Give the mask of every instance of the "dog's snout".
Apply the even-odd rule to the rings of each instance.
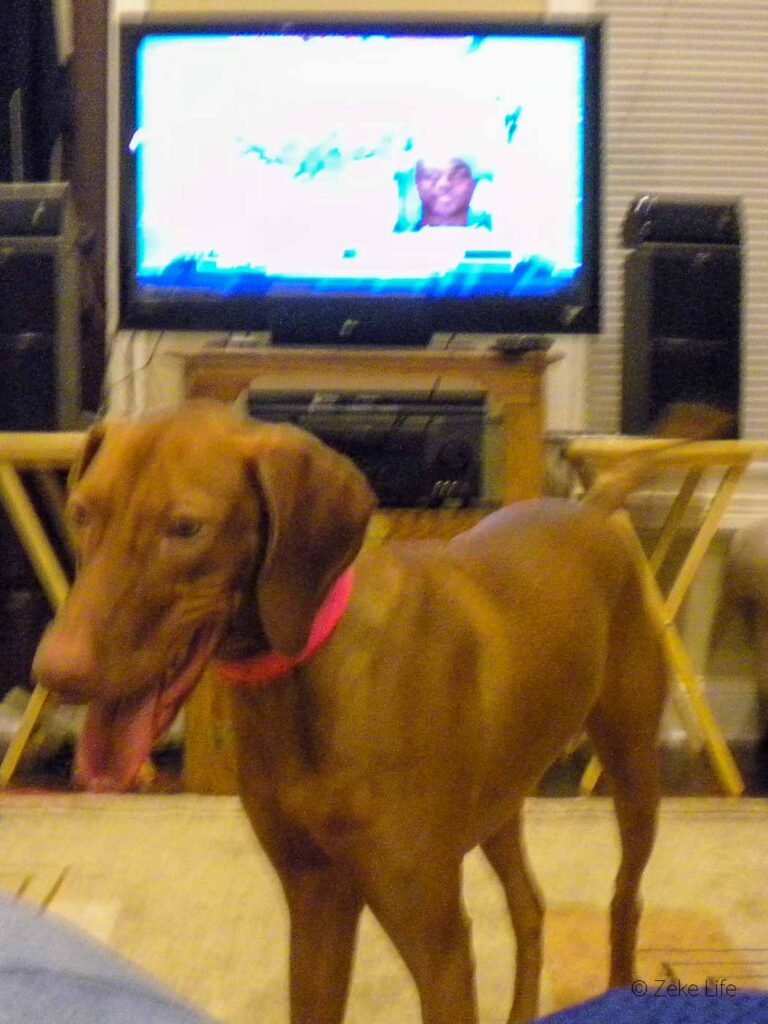
[[[75,702],[88,700],[93,693],[95,682],[95,659],[90,646],[84,638],[65,631],[54,623],[44,635],[36,652],[32,668],[32,674],[36,681],[48,689],[57,693],[62,699]]]

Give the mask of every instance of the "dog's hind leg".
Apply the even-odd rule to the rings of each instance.
[[[611,961],[609,983],[611,987],[627,987],[635,977],[635,952],[641,907],[638,893],[642,876],[654,845],[659,797],[658,769],[654,752],[643,749],[625,749],[619,754],[611,738],[605,739],[609,729],[596,711],[588,729],[612,786],[621,842],[621,860],[611,906]]]
[[[516,940],[516,960],[514,998],[508,1024],[523,1024],[537,1016],[542,958],[543,903],[536,884],[530,872],[523,844],[522,824],[519,812],[496,834],[482,844],[482,848],[504,889]]]
[[[613,632],[605,689],[587,721],[587,729],[611,786],[621,839],[621,857],[611,908],[611,960],[609,984],[613,987],[630,986],[634,976],[637,933],[640,916],[639,887],[655,838],[660,786],[657,746],[659,726],[666,693],[666,673],[660,646],[649,622],[640,609],[640,596],[636,594],[636,608],[625,606]]]

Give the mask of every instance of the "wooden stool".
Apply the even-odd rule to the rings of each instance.
[[[602,472],[613,469],[623,459],[643,451],[657,449],[657,465],[660,471],[672,470],[681,480],[652,551],[647,556],[627,511],[616,512],[614,519],[627,538],[639,568],[650,613],[657,626],[673,679],[672,697],[695,750],[705,746],[722,789],[729,795],[740,795],[744,789],[744,784],[727,743],[706,699],[703,682],[698,676],[675,623],[685,597],[700,565],[715,535],[731,499],[750,461],[768,458],[768,443],[738,440],[677,443],[667,440],[612,436],[577,438],[567,443],[564,454],[587,489]],[[666,594],[662,593],[658,576],[696,496],[705,504],[695,534],[676,576]],[[601,772],[599,762],[593,757],[581,782],[583,792],[591,792]],[[698,487],[707,472],[715,473],[719,479],[713,494],[703,494]]]

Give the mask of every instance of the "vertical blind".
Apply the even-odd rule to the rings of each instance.
[[[630,201],[638,194],[673,193],[695,195],[738,196],[742,202],[744,244],[742,326],[742,432],[745,437],[768,438],[768,0],[594,0],[595,13],[606,18],[604,93],[605,97],[603,255],[604,318],[602,336],[590,348],[586,411],[590,430],[611,431],[618,429],[621,385],[622,276],[625,254],[620,241],[621,224]]]

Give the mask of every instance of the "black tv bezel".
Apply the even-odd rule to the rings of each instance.
[[[603,19],[553,20],[530,19],[474,20],[444,16],[429,22],[396,16],[372,19],[348,16],[262,17],[251,15],[186,15],[126,17],[119,24],[119,304],[118,328],[132,330],[235,332],[271,331],[289,341],[346,344],[423,344],[434,332],[510,334],[523,333],[598,334],[601,321],[601,264],[602,50]],[[398,296],[363,297],[352,295],[268,298],[262,295],[215,296],[194,294],[149,296],[137,285],[137,207],[135,161],[128,148],[136,127],[136,51],[147,35],[196,33],[230,34],[234,32],[323,34],[484,35],[576,36],[585,40],[585,62],[582,250],[585,262],[577,290],[573,294],[542,297],[407,298]],[[339,324],[359,324],[372,323],[372,329],[340,333]],[[328,326],[316,340],[311,335],[320,322]],[[277,325],[290,324],[284,332]]]

